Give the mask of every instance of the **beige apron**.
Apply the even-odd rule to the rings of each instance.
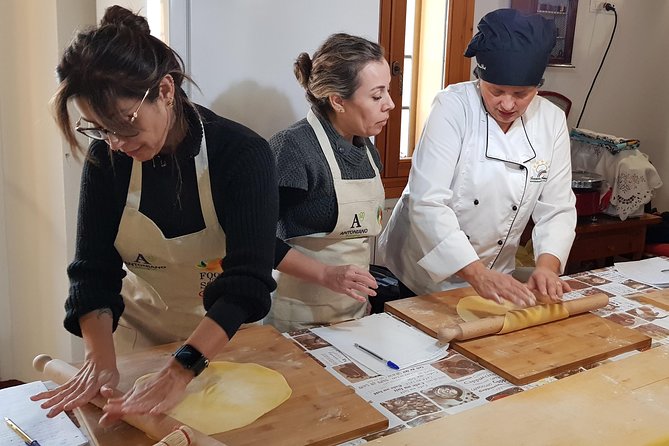
[[[122,258],[129,275],[124,280],[121,294],[124,298],[125,308],[114,337],[117,353],[123,353],[165,343],[186,339],[201,321],[205,313],[202,296],[204,288],[222,272],[220,261],[226,254],[226,237],[218,221],[212,198],[204,129],[199,153],[195,158],[198,191],[205,228],[195,233],[167,239],[153,221],[139,211],[142,186],[142,162],[133,161],[127,198],[114,245]]]
[[[307,235],[290,239],[286,242],[295,249],[308,256],[330,265],[342,265],[353,264],[368,270],[370,258],[370,238],[380,234],[382,212],[385,196],[382,182],[375,163],[368,148],[366,152],[375,175],[372,179],[343,180],[332,147],[320,122],[311,110],[306,118],[314,130],[331,170],[338,207],[338,219],[332,232]],[[364,316],[367,311],[367,303],[360,302],[344,294],[337,293],[313,283],[303,281],[292,276],[278,272],[274,275],[277,280],[277,289],[273,297],[272,307],[269,315],[265,322],[273,325],[281,331],[286,331],[357,318]]]

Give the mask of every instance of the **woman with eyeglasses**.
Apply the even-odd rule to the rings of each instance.
[[[478,80],[451,85],[437,94],[414,156],[408,184],[379,239],[379,248],[390,270],[400,279],[403,297],[471,285],[480,296],[499,302],[504,298],[524,307],[535,303],[534,290],[556,302],[571,287],[558,277],[564,269],[575,234],[576,215],[574,194],[571,189],[570,145],[565,116],[561,109],[536,94],[557,36],[554,23],[538,15],[526,16],[513,9],[500,9],[483,16],[464,56],[476,56]],[[532,236],[536,265],[528,282],[524,284],[507,274],[515,269],[515,256],[521,235],[531,217],[535,224]]]
[[[99,393],[108,398],[119,380],[115,353],[181,340],[186,340],[146,385],[108,402],[102,422],[107,423],[127,413],[160,413],[171,409],[180,399],[187,384],[205,368],[209,359],[219,353],[242,324],[259,320],[268,312],[275,283],[272,277],[278,204],[274,158],[266,141],[251,130],[190,102],[181,86],[186,78],[179,55],[150,33],[146,19],[118,6],[108,8],[98,28],[79,33],[65,51],[56,71],[60,84],[53,100],[56,120],[66,140],[76,149],[75,131],[92,138],[83,168],[75,259],[67,269],[71,285],[66,304],[65,328],[84,339],[85,360],[80,372],[66,384],[33,397],[49,410],[48,417],[84,404]],[[73,129],[68,105],[73,102],[78,116]]]

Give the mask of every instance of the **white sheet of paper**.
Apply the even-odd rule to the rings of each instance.
[[[355,361],[381,375],[387,375],[398,372],[385,363],[355,347],[356,343],[370,350],[385,359],[393,362],[399,366],[400,370],[420,363],[436,360],[445,356],[449,344],[443,344],[419,330],[387,314],[383,313],[371,315],[358,320],[333,325],[328,327],[314,328],[313,332]]]
[[[25,446],[24,442],[5,424],[4,417],[9,418],[34,440],[38,441],[41,446],[80,446],[88,444],[88,440],[63,411],[57,416],[50,419],[46,417],[48,410],[39,407],[43,401],[33,402],[28,398],[33,395],[48,390],[42,381],[33,382],[0,390],[0,446]]]
[[[630,279],[643,283],[656,285],[669,283],[669,261],[659,257],[652,258],[636,261],[614,263],[614,266],[619,273]]]

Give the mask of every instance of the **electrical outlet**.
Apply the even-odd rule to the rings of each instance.
[[[590,12],[595,13],[608,13],[612,14],[614,12],[610,11],[606,11],[604,7],[605,1],[597,0],[590,0]]]

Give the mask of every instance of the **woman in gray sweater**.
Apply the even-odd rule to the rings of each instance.
[[[394,104],[389,94],[390,70],[379,45],[362,38],[345,34],[334,34],[327,39],[311,58],[307,53],[300,54],[294,66],[297,79],[304,88],[311,108],[306,118],[273,136],[270,145],[276,156],[279,175],[280,211],[277,234],[286,243],[284,256],[278,267],[277,289],[267,321],[283,331],[362,317],[367,313],[367,295],[374,295],[375,281],[369,273],[370,239],[380,232],[382,211],[385,197],[380,175],[381,166],[378,151],[368,138],[378,134],[386,123]],[[305,256],[315,264],[323,264],[338,268],[344,288],[337,291],[303,274],[310,269],[301,265]],[[300,257],[291,255],[296,251],[305,255]]]

